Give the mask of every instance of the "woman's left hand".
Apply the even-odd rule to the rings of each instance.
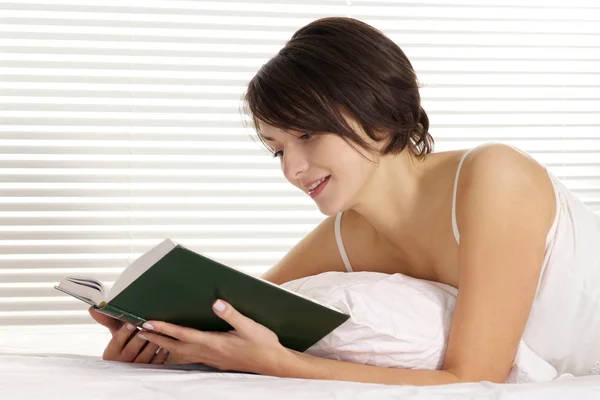
[[[207,332],[159,321],[148,321],[143,324],[144,331],[137,335],[141,338],[145,337],[148,341],[168,350],[179,363],[202,363],[223,370],[255,373],[267,375],[275,375],[281,363],[289,354],[290,350],[281,345],[276,334],[269,329],[238,312],[230,304],[218,299],[213,305],[215,314],[231,325],[234,329],[228,332]],[[156,334],[151,331],[162,333],[171,336],[171,338]],[[221,311],[219,307],[221,303],[224,307]]]

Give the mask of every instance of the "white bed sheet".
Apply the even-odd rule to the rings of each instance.
[[[0,327],[0,399],[108,399],[125,398],[129,400],[168,399],[245,399],[249,400],[278,399],[410,399],[452,399],[456,398],[499,399],[600,399],[600,376],[594,376],[564,379],[542,384],[523,384],[501,385],[488,383],[447,385],[431,387],[419,387],[355,383],[351,382],[278,378],[247,374],[212,372],[189,369],[176,369],[170,366],[137,365],[104,361],[99,356],[109,337],[108,332],[96,325],[84,325],[64,326],[38,326]]]

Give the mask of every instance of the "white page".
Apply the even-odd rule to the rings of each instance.
[[[106,299],[107,303],[112,300],[128,286],[145,272],[173,249],[178,244],[168,238],[163,241],[145,253],[137,259],[124,270],[114,283]]]

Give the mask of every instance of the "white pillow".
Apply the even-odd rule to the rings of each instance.
[[[416,369],[438,369],[442,368],[457,292],[456,288],[440,283],[417,279],[400,274],[386,274],[374,272],[328,272],[303,278],[281,284],[285,288],[334,307],[351,316],[348,320],[308,349],[306,353],[326,358],[384,367]],[[533,352],[522,341],[507,382],[533,382],[548,381],[557,377],[556,370]]]

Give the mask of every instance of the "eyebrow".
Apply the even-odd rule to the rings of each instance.
[[[265,140],[268,141],[275,141],[277,140],[270,137],[266,136],[261,133],[259,136]],[[296,136],[297,135],[292,134],[292,136]]]

